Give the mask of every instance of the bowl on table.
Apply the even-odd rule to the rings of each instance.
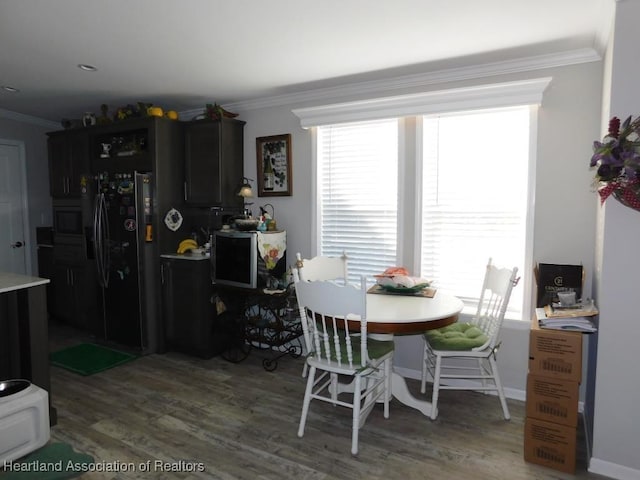
[[[238,230],[249,231],[256,230],[259,223],[259,219],[246,218],[244,219],[235,219],[234,221],[235,225]]]

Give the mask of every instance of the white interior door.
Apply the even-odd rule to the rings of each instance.
[[[28,251],[25,245],[25,226],[23,222],[24,212],[23,172],[19,146],[0,143],[0,271],[23,274],[27,273],[26,255]]]

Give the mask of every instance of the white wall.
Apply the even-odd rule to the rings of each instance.
[[[533,259],[537,262],[564,263],[583,263],[587,273],[586,292],[591,291],[591,276],[593,272],[595,217],[593,210],[595,193],[591,189],[592,174],[588,167],[593,139],[600,137],[600,106],[602,71],[602,61],[529,72],[496,76],[468,81],[461,81],[429,85],[428,90],[438,90],[472,85],[550,76],[554,79],[545,93],[539,116],[537,151],[534,252]],[[288,240],[289,264],[297,251],[306,256],[316,254],[312,250],[311,208],[313,195],[312,180],[312,131],[301,129],[298,119],[290,112],[294,108],[362,99],[363,94],[320,101],[299,101],[295,104],[258,108],[236,109],[247,123],[245,130],[245,174],[250,178],[256,179],[255,137],[291,133],[293,148],[293,197],[257,198],[256,204],[273,203],[275,212],[279,227],[287,230]],[[503,331],[503,344],[498,359],[505,386],[514,396],[523,398],[526,382],[528,354],[528,323],[508,322]],[[402,347],[397,350],[396,366],[416,372],[420,369],[421,341],[419,337],[407,337],[400,340]],[[500,141],[498,132],[495,137],[488,139],[484,148],[499,148]],[[414,89],[393,92],[393,94],[414,93]]]
[[[35,228],[41,226],[50,226],[52,222],[51,199],[49,192],[49,181],[47,151],[46,137],[45,133],[54,130],[55,126],[46,124],[38,125],[37,119],[25,118],[24,121],[5,118],[0,113],[0,139],[24,142],[25,148],[25,155],[27,178],[27,195],[29,211],[29,232],[31,244],[27,245],[31,258],[31,274],[37,275],[37,254]]]
[[[612,198],[605,203],[604,208],[598,208],[598,239],[596,289],[600,311],[594,415],[593,452],[589,470],[619,479],[640,479],[640,459],[638,441],[640,434],[640,416],[637,409],[640,404],[640,386],[636,355],[640,338],[640,301],[637,290],[640,267],[640,251],[635,246],[640,236],[640,213],[623,206]],[[640,66],[637,61],[637,21],[640,17],[640,2],[634,1],[617,2],[613,38],[607,54],[606,88],[602,97],[609,102],[603,108],[607,113],[601,129],[606,132],[608,118],[613,115],[623,119],[630,115],[637,116],[640,112],[640,101],[637,86],[640,82]]]

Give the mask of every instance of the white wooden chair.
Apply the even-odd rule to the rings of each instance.
[[[303,281],[294,273],[299,304],[305,313],[301,320],[307,323],[313,347],[306,359],[309,370],[298,432],[299,437],[303,436],[311,400],[319,400],[352,409],[352,437],[351,454],[358,454],[358,433],[377,400],[382,397],[384,404],[384,417],[388,419],[391,384],[391,365],[394,347],[393,341],[370,340],[367,335],[366,306],[366,281],[362,276],[360,288],[353,285],[342,285],[329,281]],[[338,375],[350,376],[353,381],[353,393],[337,393],[334,387]]]
[[[317,256],[311,259],[302,259],[301,254],[297,252],[296,257],[297,261],[296,266],[301,279],[307,281],[341,280],[348,284],[348,257],[344,251],[341,257],[337,257],[321,256]]]
[[[344,284],[348,284],[348,258],[345,251],[342,256],[338,257],[321,256],[317,256],[311,259],[302,259],[301,254],[297,252],[296,257],[297,261],[293,273],[297,273],[300,279],[306,281],[319,281],[334,280],[342,282]],[[307,353],[312,350],[312,345],[308,329],[304,321],[302,322],[303,336]],[[306,377],[308,366],[304,364],[302,376]],[[304,313],[299,303],[300,314],[300,318],[304,318]]]
[[[500,345],[498,338],[512,290],[519,280],[516,276],[518,268],[508,269],[499,269],[492,265],[489,258],[479,302],[475,316],[467,323],[457,323],[438,329],[427,331],[424,335],[425,344],[421,380],[421,392],[426,393],[427,371],[431,375],[433,382],[431,419],[437,418],[437,406],[439,391],[443,389],[485,391],[496,391],[499,397],[505,419],[509,420],[510,416],[496,362],[496,353]],[[456,359],[456,363],[443,364],[443,359]]]

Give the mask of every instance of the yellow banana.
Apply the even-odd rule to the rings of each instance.
[[[179,245],[177,251],[177,253],[182,254],[190,250],[198,248],[197,242],[194,240],[189,238],[189,239],[182,240]]]

